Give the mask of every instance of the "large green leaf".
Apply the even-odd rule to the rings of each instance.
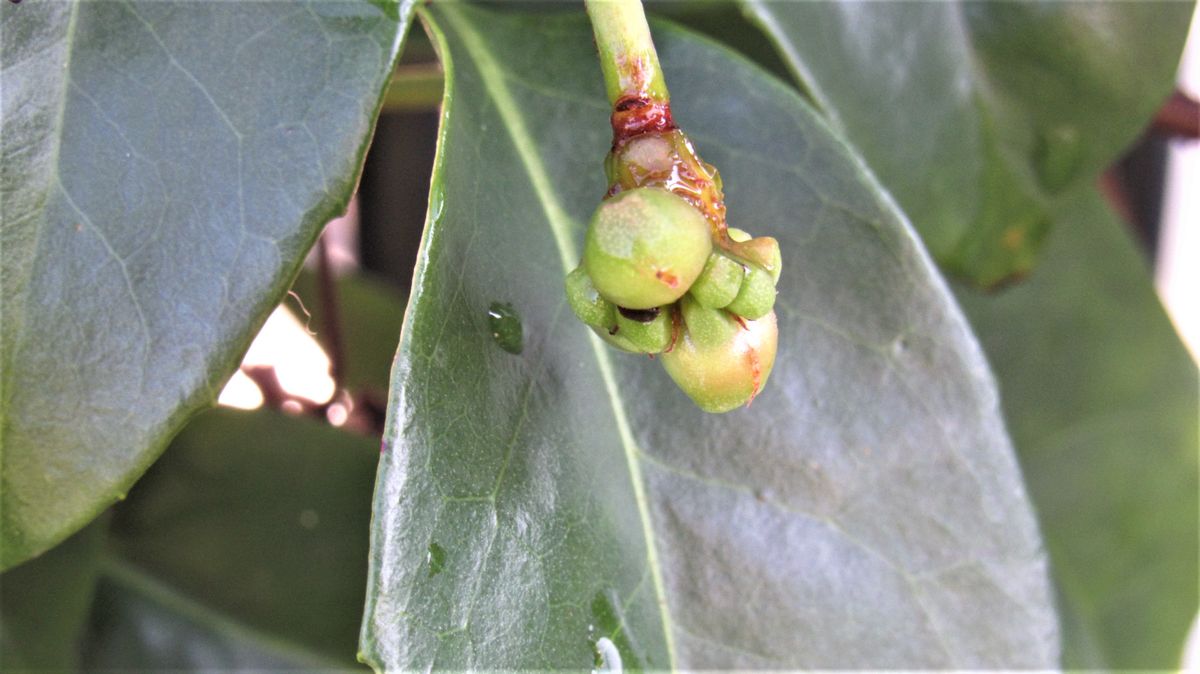
[[[345,208],[406,22],[367,2],[143,2],[31,2],[1,5],[3,117],[2,327],[0,331],[0,430],[3,434],[0,568],[40,553],[78,528],[123,494],[194,411],[212,403],[257,329],[280,298],[323,223]]]
[[[114,512],[109,543],[84,654],[88,669],[319,669],[355,667],[356,635],[364,599],[371,483],[378,454],[376,440],[347,434],[309,419],[285,417],[277,413],[218,410],[200,416],[189,425]]]
[[[798,79],[834,127],[845,133],[910,217],[934,256],[947,268],[988,286],[1030,270],[1059,195],[1071,186],[1089,182],[1135,138],[1170,90],[1194,4],[1186,2],[941,2],[937,3],[799,2],[744,0],[750,14],[774,40]]]
[[[1177,667],[1188,627],[1197,612],[1200,515],[1197,451],[1197,370],[1161,308],[1138,250],[1122,227],[1090,189],[1068,201],[1047,246],[1045,261],[1025,283],[998,295],[984,296],[962,289],[958,294],[998,374],[1007,418],[1040,513],[1063,605],[1067,664],[1080,667],[1173,669]]]
[[[589,668],[619,659],[626,668],[975,667],[1054,666],[1058,636],[1039,539],[982,354],[920,245],[861,164],[794,92],[732,53],[676,28],[655,31],[678,120],[724,176],[732,223],[780,239],[785,258],[779,305],[781,351],[771,381],[751,408],[719,416],[698,411],[652,360],[612,353],[571,316],[564,299],[563,276],[576,260],[584,222],[606,189],[600,164],[609,144],[606,103],[586,21],[580,15],[556,18],[499,15],[462,5],[440,4],[428,10],[448,78],[444,116],[424,242],[397,360],[375,502],[368,600],[361,644],[366,661],[379,669]],[[520,316],[524,350],[515,354],[494,340],[488,310],[498,301]]]

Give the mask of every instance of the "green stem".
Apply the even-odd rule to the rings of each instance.
[[[622,97],[632,95],[645,96],[658,103],[669,103],[669,95],[642,6],[641,0],[586,0],[586,8],[592,24],[598,49],[609,102],[614,104]]]

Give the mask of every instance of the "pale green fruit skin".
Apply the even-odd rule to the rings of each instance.
[[[608,328],[615,324],[615,306],[603,298],[596,289],[585,269],[581,265],[571,272],[565,279],[565,288],[569,305],[576,316],[584,323],[595,328]]]
[[[755,320],[764,316],[772,311],[776,297],[775,281],[769,271],[755,265],[748,265],[738,293],[735,299],[726,306],[727,310],[745,318]]]
[[[686,299],[683,303],[684,321],[688,325],[671,350],[662,354],[661,361],[666,371],[685,394],[700,408],[711,413],[727,412],[750,402],[765,386],[774,364],[778,337],[776,318],[773,312],[756,321],[745,320],[744,327],[725,311],[706,309]]]
[[[584,247],[583,264],[595,287],[604,298],[619,306],[634,309],[647,309],[673,303],[687,291],[702,271],[712,249],[709,224],[702,214],[681,197],[658,188],[638,188],[622,192],[602,203],[590,222]]]
[[[691,287],[690,292],[700,304],[707,308],[715,309],[724,307],[731,303],[737,296],[743,281],[744,271],[742,264],[715,250],[709,257],[700,275]]]

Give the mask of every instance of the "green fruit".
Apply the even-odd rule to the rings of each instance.
[[[759,319],[772,311],[776,296],[775,282],[770,272],[754,264],[746,265],[744,277],[736,298],[725,307],[728,311],[748,319]]]
[[[572,310],[581,321],[594,328],[608,328],[615,324],[615,306],[603,298],[596,289],[582,264],[569,274],[565,280],[565,286],[568,302]]]
[[[689,292],[703,306],[713,309],[725,307],[736,298],[743,281],[744,273],[742,264],[715,250],[709,257],[700,275],[691,287]]]
[[[613,324],[606,328],[595,328],[597,334],[608,343],[622,350],[634,353],[646,353],[651,354],[660,353],[670,345],[673,328],[671,316],[672,308],[664,307],[663,309],[639,310],[617,310]]]
[[[756,321],[739,321],[723,310],[707,309],[686,297],[681,304],[685,328],[671,350],[664,353],[661,360],[666,371],[681,389],[703,410],[714,413],[725,412],[749,403],[765,385],[774,364],[778,335],[775,314],[771,313]]]
[[[586,237],[583,264],[595,287],[604,298],[619,306],[634,309],[647,309],[673,303],[686,292],[702,271],[712,248],[708,222],[700,212],[681,197],[658,188],[638,188],[622,192],[602,203],[592,218]]]

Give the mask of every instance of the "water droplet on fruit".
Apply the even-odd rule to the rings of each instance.
[[[489,324],[492,336],[496,343],[505,351],[514,354],[520,354],[523,349],[523,329],[519,315],[511,304],[494,302],[490,306],[488,312]]]

